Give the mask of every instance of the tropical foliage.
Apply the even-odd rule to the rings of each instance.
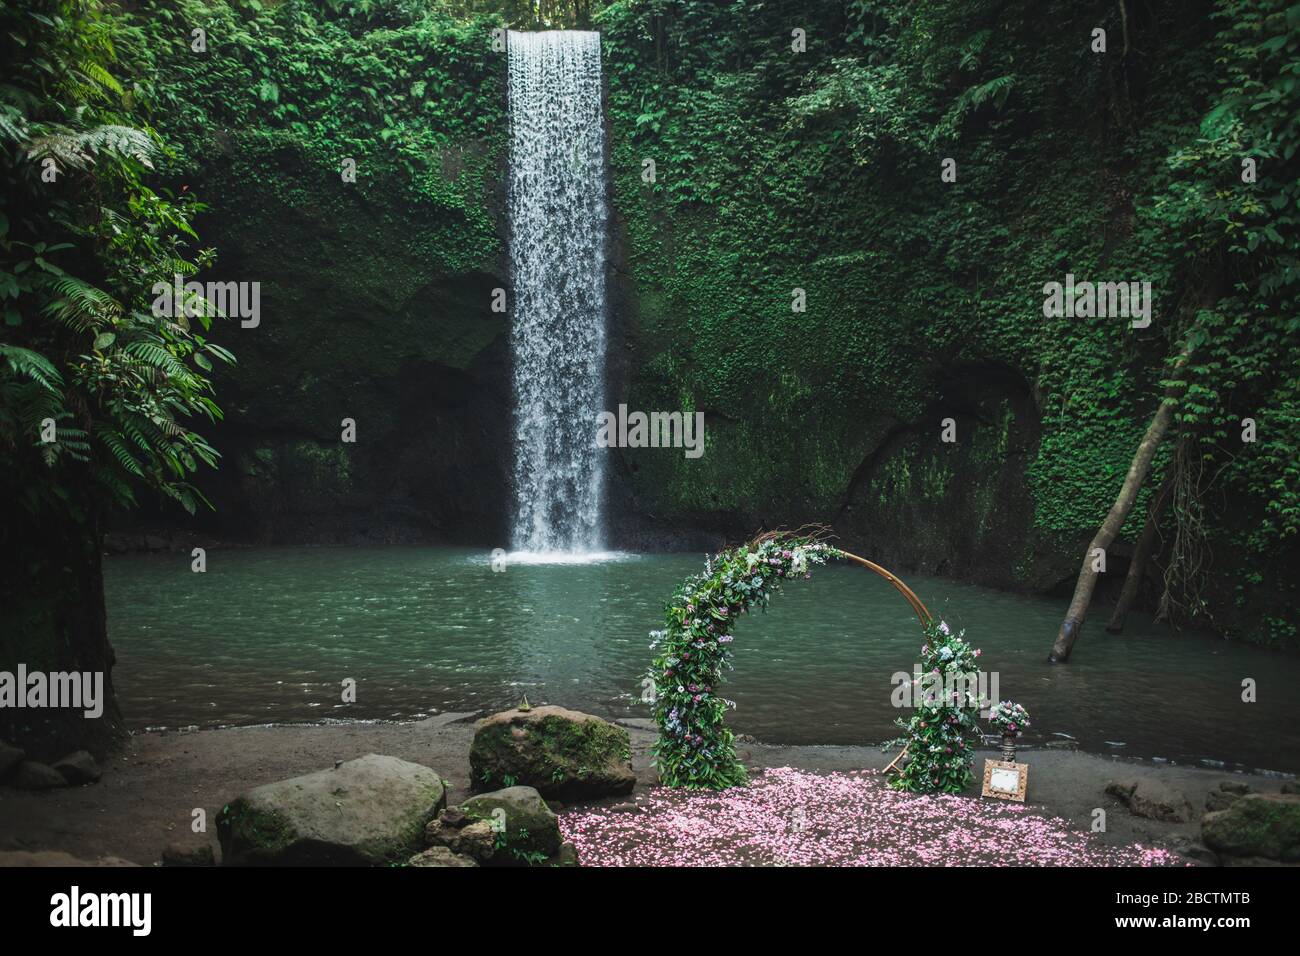
[[[153,314],[154,286],[192,275],[213,256],[200,248],[189,220],[202,207],[183,189],[177,193],[150,181],[156,161],[166,152],[134,87],[124,86],[114,75],[120,26],[97,0],[35,0],[4,7],[0,20],[5,70],[0,89],[0,172],[4,185],[0,209],[0,290],[4,319],[0,332],[0,446],[8,461],[9,502],[38,517],[48,509],[89,515],[108,503],[133,504],[136,487],[150,487],[193,511],[203,496],[188,480],[201,464],[216,465],[217,453],[192,426],[192,420],[220,418],[207,373],[233,356],[208,338],[212,311],[199,302],[175,315]]]

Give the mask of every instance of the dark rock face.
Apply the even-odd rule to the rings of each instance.
[[[438,774],[428,768],[389,756],[370,754],[326,770],[258,787],[228,804],[217,821],[224,865],[379,865],[404,861],[422,849],[425,825],[445,806],[445,789]]]
[[[864,458],[845,493],[842,507],[834,522],[840,534],[868,550],[874,560],[911,571],[963,579],[991,586],[1049,589],[1078,562],[1072,553],[1065,564],[1055,555],[1059,549],[1040,540],[1032,527],[1034,504],[1025,476],[1037,449],[1040,430],[1038,413],[1025,380],[1007,369],[968,366],[944,377],[943,393],[915,419],[889,428]],[[952,418],[956,441],[941,442],[940,422]]]
[[[267,154],[229,156],[205,166],[195,186],[213,205],[198,226],[221,255],[210,281],[261,282],[259,325],[247,329],[234,319],[218,322],[212,335],[237,355],[237,366],[217,368],[214,379],[226,420],[203,430],[223,455],[220,469],[201,476],[200,485],[216,508],[189,521],[168,511],[144,512],[117,529],[128,546],[155,528],[165,541],[167,529],[181,524],[201,538],[257,544],[443,542],[504,545],[510,446],[510,382],[507,315],[492,310],[494,289],[508,289],[498,173],[472,198],[474,213],[412,198],[390,170],[363,190],[321,180],[321,170],[294,144]],[[496,168],[489,145],[465,142],[460,149],[490,171]],[[343,419],[355,422],[355,442],[343,441]],[[477,221],[484,216],[502,232],[496,236]],[[442,174],[449,185],[461,174],[453,169]],[[388,193],[402,201],[375,201]],[[244,163],[263,171],[253,178]]]
[[[626,730],[594,716],[551,706],[523,710],[515,709],[490,716],[478,722],[470,754],[472,783],[478,788],[522,785],[536,789],[541,795],[569,802],[631,792],[636,780],[630,761],[630,740]]]

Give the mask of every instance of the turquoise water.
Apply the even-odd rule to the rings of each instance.
[[[445,710],[498,710],[527,698],[610,716],[648,716],[640,687],[651,657],[649,632],[660,625],[663,604],[680,580],[701,567],[703,555],[620,556],[597,564],[513,565],[494,572],[487,553],[452,548],[391,548],[210,550],[206,573],[192,573],[187,553],[109,557],[105,569],[110,635],[119,657],[114,677],[128,722],[135,728],[358,719],[410,719]],[[1096,621],[1084,632],[1069,666],[1048,666],[1045,661],[1064,603],[917,577],[908,582],[928,605],[983,649],[982,665],[998,674],[1000,696],[1024,703],[1034,721],[1030,739],[1076,738],[1085,750],[1190,762],[1205,759],[1253,768],[1300,771],[1300,659],[1192,634],[1176,636],[1135,615],[1123,637],[1108,636]],[[724,693],[738,704],[728,720],[737,732],[784,743],[873,743],[893,736],[892,673],[911,670],[919,643],[919,629],[905,602],[888,584],[861,568],[835,565],[789,585],[767,614],[747,617],[736,630],[734,671]],[[1242,703],[1241,681],[1255,679],[1259,702]],[[344,679],[356,680],[356,702],[344,705],[340,698]]]

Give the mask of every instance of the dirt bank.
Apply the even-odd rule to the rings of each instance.
[[[450,713],[411,723],[354,723],[231,728],[195,732],[135,735],[105,766],[102,781],[90,786],[31,793],[0,787],[0,850],[63,851],[85,860],[113,855],[145,866],[155,864],[167,844],[216,843],[214,821],[223,804],[250,787],[319,769],[374,751],[433,767],[450,783],[449,801],[455,804],[470,793],[468,758],[475,715]],[[1277,792],[1279,779],[1168,765],[1154,765],[1062,750],[1028,750],[1021,755],[1030,768],[1028,802],[1035,810],[1059,816],[1083,831],[1090,827],[1095,807],[1107,810],[1107,831],[1098,837],[1112,845],[1158,845],[1199,838],[1199,818],[1187,823],[1167,823],[1135,817],[1103,790],[1111,779],[1151,776],[1186,795],[1199,815],[1209,792],[1225,780],[1245,782],[1261,792]],[[812,771],[882,769],[889,759],[876,748],[840,746],[770,746],[746,740],[740,747],[741,757],[752,769],[786,767]],[[647,753],[655,736],[646,721],[627,721],[640,793],[657,783]],[[207,811],[208,834],[193,834],[189,825],[195,808]]]

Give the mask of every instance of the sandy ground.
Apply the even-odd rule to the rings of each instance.
[[[316,726],[292,725],[136,735],[104,765],[103,780],[90,786],[29,793],[0,786],[0,851],[62,851],[84,860],[115,856],[142,865],[154,865],[168,844],[191,847],[207,841],[217,853],[215,819],[223,805],[250,787],[321,769],[371,752],[391,755],[431,767],[452,784],[448,803],[457,803],[470,793],[468,757],[475,715],[447,713],[413,723],[351,723]],[[1108,843],[1162,845],[1171,840],[1199,838],[1199,819],[1186,823],[1167,823],[1134,817],[1103,789],[1109,780],[1154,775],[1185,794],[1199,813],[1204,809],[1206,794],[1224,780],[1246,781],[1261,792],[1278,792],[1282,780],[1189,767],[1143,764],[1074,751],[1022,750],[1021,760],[1029,765],[1028,804],[1040,811],[1063,818],[1080,829],[1088,829],[1097,806],[1107,810],[1107,832],[1100,837]],[[738,750],[750,768],[789,767],[813,771],[842,771],[884,767],[890,758],[875,747],[823,746],[771,746],[744,740]],[[647,752],[655,737],[648,721],[624,721],[631,736],[639,794],[657,783]],[[193,834],[190,825],[194,808],[207,810],[208,834]],[[975,769],[980,770],[990,752],[979,754]]]

